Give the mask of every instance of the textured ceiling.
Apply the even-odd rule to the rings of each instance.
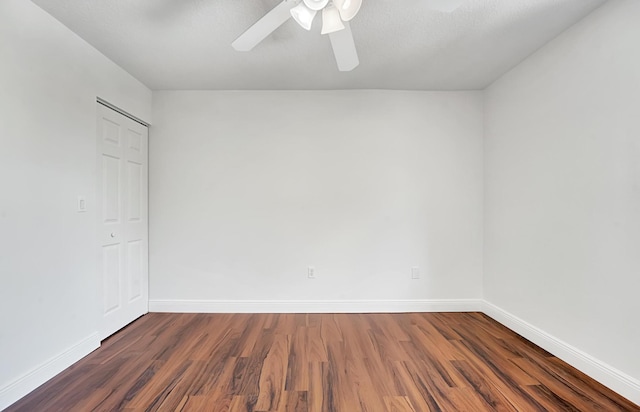
[[[482,89],[547,42],[602,4],[606,0],[465,0],[462,7],[450,14],[429,10],[428,0],[364,0],[361,11],[351,23],[361,65],[351,72],[338,72],[328,38],[319,34],[322,19],[317,18],[311,31],[305,31],[291,19],[250,52],[237,52],[231,46],[232,41],[281,0],[32,0],[152,89],[374,89],[451,90]]]

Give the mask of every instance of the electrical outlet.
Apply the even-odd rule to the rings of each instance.
[[[411,278],[414,279],[420,279],[420,272],[418,267],[412,267],[411,270]]]
[[[308,278],[311,279],[315,279],[316,277],[316,272],[314,267],[310,266],[308,268]]]

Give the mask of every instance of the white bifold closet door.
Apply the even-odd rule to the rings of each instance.
[[[98,182],[97,199],[99,222],[99,268],[101,297],[101,339],[106,338],[139,317],[148,312],[148,129],[149,128],[99,103],[97,120],[98,132]]]

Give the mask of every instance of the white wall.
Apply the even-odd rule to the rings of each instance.
[[[480,92],[446,93],[361,91],[297,92],[154,92],[154,124],[150,152],[150,231],[151,310],[184,310],[188,307],[176,301],[271,301],[264,306],[191,305],[192,310],[286,310],[272,302],[297,300],[318,301],[473,299],[481,298],[482,220],[482,111]],[[362,306],[333,306],[329,303],[315,307],[319,310],[366,308]],[[410,267],[419,266],[423,278],[410,280]],[[306,279],[308,265],[316,267],[317,280]],[[291,306],[290,310],[315,310],[308,306]],[[379,303],[373,308],[390,308]]]
[[[97,345],[97,316],[100,304],[97,295],[95,182],[96,176],[96,97],[99,96],[144,119],[150,120],[151,92],[31,2],[22,0],[2,0],[0,4],[0,344],[0,409],[14,401]],[[76,199],[79,194],[87,196],[89,212],[76,213]]]
[[[499,80],[486,91],[485,146],[485,247],[484,292],[486,300],[546,334],[577,350],[572,356],[584,369],[640,403],[640,55],[640,0],[610,1]],[[629,378],[626,386],[619,382]]]

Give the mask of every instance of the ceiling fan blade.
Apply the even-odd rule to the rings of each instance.
[[[238,51],[248,51],[252,49],[283,24],[291,17],[290,9],[297,4],[300,0],[284,0],[249,28],[232,43],[233,48]]]
[[[352,33],[349,22],[344,22],[345,29],[331,33],[329,35],[331,43],[339,71],[350,71],[359,65],[359,60]]]

